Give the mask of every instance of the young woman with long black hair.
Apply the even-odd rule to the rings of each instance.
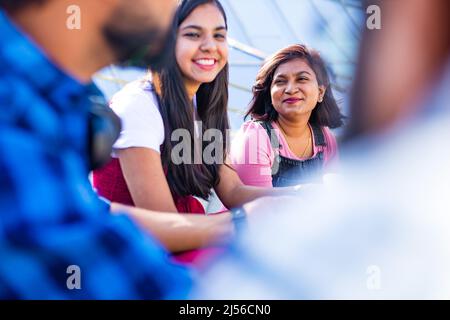
[[[245,186],[231,166],[227,165],[227,141],[226,136],[229,126],[227,113],[228,93],[228,63],[227,22],[225,13],[219,1],[215,0],[183,0],[180,5],[174,18],[173,35],[175,39],[175,49],[170,60],[172,63],[159,72],[152,72],[150,77],[130,84],[114,96],[111,105],[112,109],[120,116],[123,122],[123,129],[119,138],[114,147],[113,160],[105,167],[94,172],[94,185],[101,195],[114,202],[131,205],[155,211],[189,213],[205,213],[203,206],[195,197],[207,199],[214,189],[224,205],[229,208],[237,207],[256,198],[267,195],[275,195],[275,190]],[[214,157],[216,161],[204,161],[203,155],[211,142],[202,142],[198,148],[195,140],[212,128],[221,134],[220,151],[216,148]],[[180,142],[172,136],[175,130],[181,130],[188,134],[187,142],[188,150],[184,150],[182,156],[191,155],[192,162],[186,161],[179,164],[173,157],[179,154],[176,149]],[[194,161],[199,154],[202,161]]]

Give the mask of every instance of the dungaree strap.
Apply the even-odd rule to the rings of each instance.
[[[278,138],[276,134],[272,136],[272,130],[274,129],[270,122],[268,121],[255,121],[258,123],[265,129],[269,138],[271,142],[271,145],[273,149],[277,149],[281,146],[280,145]]]
[[[276,149],[279,148],[280,144],[277,135],[272,136],[272,130],[274,129],[270,122],[268,121],[257,121],[266,131],[268,135],[271,142],[272,148]],[[319,126],[311,124],[311,127],[313,132],[315,144],[317,146],[326,146],[326,144],[325,137],[323,131]]]
[[[322,169],[323,165],[323,147],[326,145],[325,136],[321,127],[316,125],[311,125],[312,135],[313,133],[314,143],[316,147],[321,147],[317,154],[313,158],[302,160],[293,159],[282,156],[278,151],[281,146],[277,135],[272,132],[274,128],[269,121],[257,121],[266,131],[275,154],[275,158],[272,167],[272,185],[275,187],[281,187],[290,186],[302,183],[307,183],[312,181],[316,181],[316,173]]]

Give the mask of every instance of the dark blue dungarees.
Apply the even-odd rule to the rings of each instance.
[[[279,142],[276,134],[272,135],[273,128],[270,122],[262,121],[258,121],[266,131],[271,141],[272,147],[275,153],[275,161],[272,167],[272,183],[273,187],[284,187],[307,183],[314,183],[321,182],[322,178],[320,174],[323,170],[324,159],[323,150],[326,145],[324,133],[321,128],[315,125],[311,125],[314,137],[315,146],[322,146],[322,147],[315,157],[304,160],[297,160],[288,158],[280,155],[278,149],[283,147]]]

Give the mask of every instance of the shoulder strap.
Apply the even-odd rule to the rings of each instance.
[[[271,142],[271,145],[274,150],[279,148],[280,146],[280,144],[277,135],[272,135],[272,130],[275,130],[269,121],[265,121],[259,120],[260,121],[255,121],[255,122],[260,124],[266,131],[269,138]]]
[[[325,136],[324,135],[323,131],[319,126],[311,124],[311,127],[313,131],[314,137],[314,139],[316,146],[326,146]]]

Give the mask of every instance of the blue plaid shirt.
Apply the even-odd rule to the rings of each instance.
[[[15,27],[4,13],[0,10],[0,214],[0,299],[140,299],[169,299],[185,297],[191,285],[191,279],[188,270],[169,261],[168,254],[151,238],[139,230],[125,215],[113,216],[108,213],[108,208],[94,193],[88,181],[87,154],[87,114],[90,104],[88,98],[88,88],[64,73],[48,60],[41,50]],[[72,265],[79,269],[73,272]]]

